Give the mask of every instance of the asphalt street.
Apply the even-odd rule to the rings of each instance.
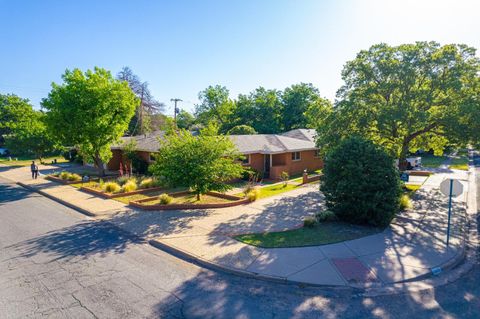
[[[480,265],[476,265],[473,270],[454,283],[418,293],[363,298],[356,291],[309,288],[264,282],[225,274],[201,268],[160,251],[104,222],[92,220],[74,211],[41,196],[27,191],[5,180],[0,179],[0,318],[227,318],[480,318]]]

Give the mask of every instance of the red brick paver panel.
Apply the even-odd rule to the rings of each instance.
[[[374,273],[369,269],[361,262],[356,258],[333,258],[332,261],[337,269],[346,280],[350,283],[354,283],[377,282],[378,280]]]

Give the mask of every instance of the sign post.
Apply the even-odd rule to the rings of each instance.
[[[450,232],[451,219],[452,205],[452,199],[453,197],[457,197],[462,194],[463,190],[463,185],[458,180],[452,179],[446,179],[440,184],[440,188],[441,192],[449,197],[448,208],[448,215],[447,234],[446,245],[449,246]]]

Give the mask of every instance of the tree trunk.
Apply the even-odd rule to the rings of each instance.
[[[404,140],[399,158],[399,167],[400,171],[405,171],[407,168],[407,163],[406,158],[408,151],[408,141],[406,140]]]
[[[95,154],[94,159],[95,164],[97,167],[99,176],[103,177],[105,174],[104,164],[99,155],[100,154]]]
[[[197,192],[197,201],[200,201],[201,200],[201,196],[200,192]]]

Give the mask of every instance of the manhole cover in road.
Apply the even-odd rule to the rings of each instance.
[[[371,282],[378,281],[376,277],[372,271],[366,267],[356,258],[335,258],[331,260],[335,266],[344,278],[349,282]]]

